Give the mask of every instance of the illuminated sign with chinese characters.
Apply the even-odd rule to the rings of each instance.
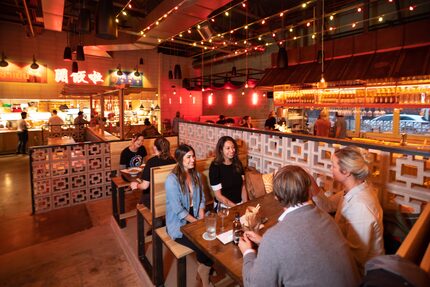
[[[83,84],[81,83],[88,84],[94,84],[103,83],[104,81],[101,73],[94,71],[90,73],[88,75],[86,71],[79,71],[76,73],[71,73],[69,76],[68,70],[64,68],[59,68],[61,69],[55,69],[55,81],[58,83],[69,83],[69,78],[71,78],[71,81],[76,84]]]

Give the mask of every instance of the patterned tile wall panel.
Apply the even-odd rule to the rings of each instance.
[[[333,181],[331,170],[331,157],[335,150],[344,146],[334,143],[313,141],[313,138],[305,139],[290,138],[286,136],[260,133],[238,129],[224,128],[219,126],[196,124],[188,122],[180,122],[179,142],[190,144],[195,148],[197,158],[202,159],[214,155],[215,144],[221,136],[226,135],[232,136],[238,141],[239,151],[248,155],[248,165],[263,173],[275,172],[282,166],[290,164],[298,165],[306,169],[316,178],[324,182],[324,187],[328,190],[338,190],[342,187]],[[370,179],[376,190],[385,208],[397,203],[410,208],[412,212],[420,213],[424,202],[430,202],[430,157],[422,155],[409,155],[374,149],[368,149],[369,156],[372,160]]]
[[[51,210],[79,204],[98,199],[110,197],[111,193],[110,185],[111,163],[110,148],[109,143],[85,143],[81,144],[58,147],[44,147],[32,149],[31,158],[32,173],[31,178],[33,185],[34,209],[36,213],[45,212]]]

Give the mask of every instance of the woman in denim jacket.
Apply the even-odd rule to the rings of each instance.
[[[213,262],[187,238],[183,236],[180,227],[188,223],[204,218],[205,200],[200,175],[195,168],[195,162],[196,162],[194,149],[190,146],[182,143],[175,151],[175,157],[177,164],[167,178],[165,183],[166,193],[166,221],[167,231],[171,238],[177,242],[186,246],[192,249],[196,252],[197,259],[199,264],[197,270],[203,283],[203,287],[210,286],[209,279],[209,272]]]

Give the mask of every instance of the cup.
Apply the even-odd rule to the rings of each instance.
[[[205,217],[206,231],[206,236],[208,240],[212,240],[216,238],[216,225],[217,219],[215,214],[214,213],[210,213]]]

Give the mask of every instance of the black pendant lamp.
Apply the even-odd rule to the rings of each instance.
[[[36,61],[35,55],[33,55],[33,62],[30,67],[30,68],[35,70],[39,68],[39,66]]]
[[[168,78],[171,79],[173,79],[173,71],[171,70],[169,70],[168,74]]]
[[[64,54],[63,57],[64,61],[72,61],[72,51],[70,46],[66,46],[64,50]]]
[[[181,66],[178,64],[177,63],[174,67],[174,78],[177,79],[182,79],[182,77]]]
[[[83,45],[82,44],[78,44],[80,45],[77,45],[76,56],[77,61],[85,61],[85,57]]]
[[[279,47],[277,58],[277,67],[280,68],[287,68],[288,66],[288,54],[285,47]]]
[[[236,76],[237,74],[237,70],[236,66],[233,66],[232,69],[231,74],[232,76]]]
[[[78,63],[75,61],[73,61],[72,66],[72,73],[78,73],[79,69],[78,67]]]

